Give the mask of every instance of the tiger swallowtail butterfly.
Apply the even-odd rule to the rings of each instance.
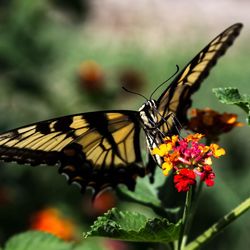
[[[51,165],[59,165],[59,173],[66,175],[68,182],[80,185],[82,192],[88,187],[92,187],[96,193],[107,187],[115,187],[121,183],[126,185],[130,190],[134,190],[137,176],[143,177],[147,174],[153,174],[156,163],[160,163],[160,158],[154,158],[149,154],[149,160],[147,164],[143,164],[140,146],[140,131],[144,130],[149,150],[161,143],[163,137],[176,133],[173,115],[181,124],[185,124],[187,110],[191,105],[191,96],[199,87],[201,83],[207,76],[210,70],[233,42],[242,28],[242,24],[238,23],[228,28],[215,38],[184,67],[175,77],[171,83],[156,101],[150,98],[138,111],[121,110],[113,111],[101,111],[76,114],[52,119],[25,126],[0,134],[0,159],[7,162],[14,161],[20,164],[29,164],[33,166],[42,164]]]

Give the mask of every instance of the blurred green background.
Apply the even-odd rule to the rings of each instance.
[[[120,88],[124,85],[147,96],[163,81],[174,73],[176,64],[182,67],[219,33],[235,22],[243,22],[244,26],[242,33],[233,46],[213,70],[193,99],[193,107],[201,108],[210,107],[221,112],[238,113],[240,122],[245,122],[243,112],[235,107],[219,104],[211,90],[214,87],[238,87],[242,93],[249,93],[249,71],[250,65],[249,52],[249,29],[250,19],[247,11],[250,7],[249,1],[210,1],[206,3],[195,1],[149,1],[75,0],[71,1],[61,0],[34,1],[29,0],[0,0],[0,129],[3,131],[38,121],[69,114],[105,109],[138,109],[143,102],[141,98],[128,94]],[[63,177],[58,175],[56,168],[46,166],[34,168],[1,163],[0,174],[0,241],[2,245],[11,235],[29,228],[32,215],[41,209],[47,207],[57,208],[67,217],[72,219],[77,227],[80,240],[82,231],[87,230],[89,224],[99,212],[92,213],[90,198],[82,195],[73,185],[69,187]],[[234,130],[221,138],[220,145],[226,149],[227,153],[226,157],[216,163],[216,184],[214,188],[206,189],[201,200],[198,214],[195,219],[194,236],[204,230],[249,195],[250,159],[249,150],[249,129],[245,126]],[[244,249],[250,244],[248,235],[250,230],[249,215],[244,215],[215,239],[205,249]],[[126,244],[123,249],[146,249],[153,246]],[[143,211],[145,208],[132,206],[134,210]],[[107,249],[121,249],[121,245],[113,246]],[[119,201],[119,206],[131,207]],[[107,203],[113,204],[114,196]]]

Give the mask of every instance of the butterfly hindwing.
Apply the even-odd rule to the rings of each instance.
[[[139,137],[140,127],[136,111],[111,111],[109,112],[93,112],[67,116],[46,121],[13,130],[0,135],[0,159],[7,161],[15,161],[22,164],[27,163],[32,165],[60,163],[59,171],[67,176],[70,183],[74,182],[81,185],[83,190],[88,186],[92,186],[97,192],[106,186],[115,186],[120,183],[126,184],[130,189],[134,188],[136,175],[144,175],[139,144]]]
[[[243,25],[239,23],[231,26],[219,35],[214,39],[199,53],[192,59],[176,77],[166,90],[162,94],[158,100],[158,110],[160,115],[159,120],[162,116],[167,122],[163,123],[162,130],[166,133],[173,132],[175,126],[173,126],[174,118],[175,116],[181,124],[185,124],[186,120],[186,116],[187,110],[191,105],[191,101],[190,97],[199,87],[202,81],[206,78],[209,73],[210,69],[214,66],[220,56],[222,56],[238,35]]]
[[[93,112],[84,117],[87,118],[90,127],[95,129],[85,133],[63,149],[63,157],[59,171],[65,174],[70,178],[70,182],[74,182],[80,184],[81,187],[92,186],[96,193],[108,186],[114,187],[121,183],[125,184],[129,189],[133,190],[135,186],[136,182],[135,183],[136,176],[145,176],[145,168],[143,167],[139,142],[139,134],[140,130],[139,121],[136,115],[138,112],[133,112],[126,115],[118,112],[114,113],[101,113],[101,111],[97,117]]]

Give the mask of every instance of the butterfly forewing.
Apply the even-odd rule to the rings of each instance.
[[[162,94],[158,100],[159,120],[163,117],[167,120],[162,126],[162,130],[166,133],[173,133],[175,129],[176,124],[173,119],[174,115],[180,123],[183,124],[186,122],[186,117],[187,109],[191,106],[191,101],[190,97],[192,93],[196,91],[199,87],[202,81],[206,78],[209,73],[210,69],[214,66],[218,58],[224,54],[228,47],[232,44],[234,40],[238,35],[242,27],[242,24],[234,24],[219,35],[213,40],[199,53],[191,60],[177,76],[169,86]],[[172,112],[173,116],[170,115]]]
[[[97,192],[106,186],[115,186],[120,183],[124,183],[132,190],[135,184],[135,177],[139,175],[143,176],[145,171],[142,167],[142,162],[139,144],[139,133],[140,127],[136,111],[110,112],[93,112],[63,117],[42,122],[17,129],[5,133],[0,136],[0,159],[7,161],[15,161],[19,163],[28,163],[32,165],[60,163],[59,171],[63,174],[67,175],[69,183],[75,182],[81,185],[83,190],[88,186],[92,186]]]

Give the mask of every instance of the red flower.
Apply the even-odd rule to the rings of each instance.
[[[211,166],[208,165],[203,167],[203,171],[200,176],[201,180],[201,181],[205,181],[206,185],[208,186],[212,186],[214,185],[214,181],[215,175],[211,167]]]
[[[178,174],[175,175],[174,178],[175,187],[177,188],[178,192],[184,191],[185,192],[189,190],[190,189],[190,185],[194,185],[196,182],[195,177],[196,179],[196,177],[195,173],[191,170],[186,168],[182,169],[181,169]]]

